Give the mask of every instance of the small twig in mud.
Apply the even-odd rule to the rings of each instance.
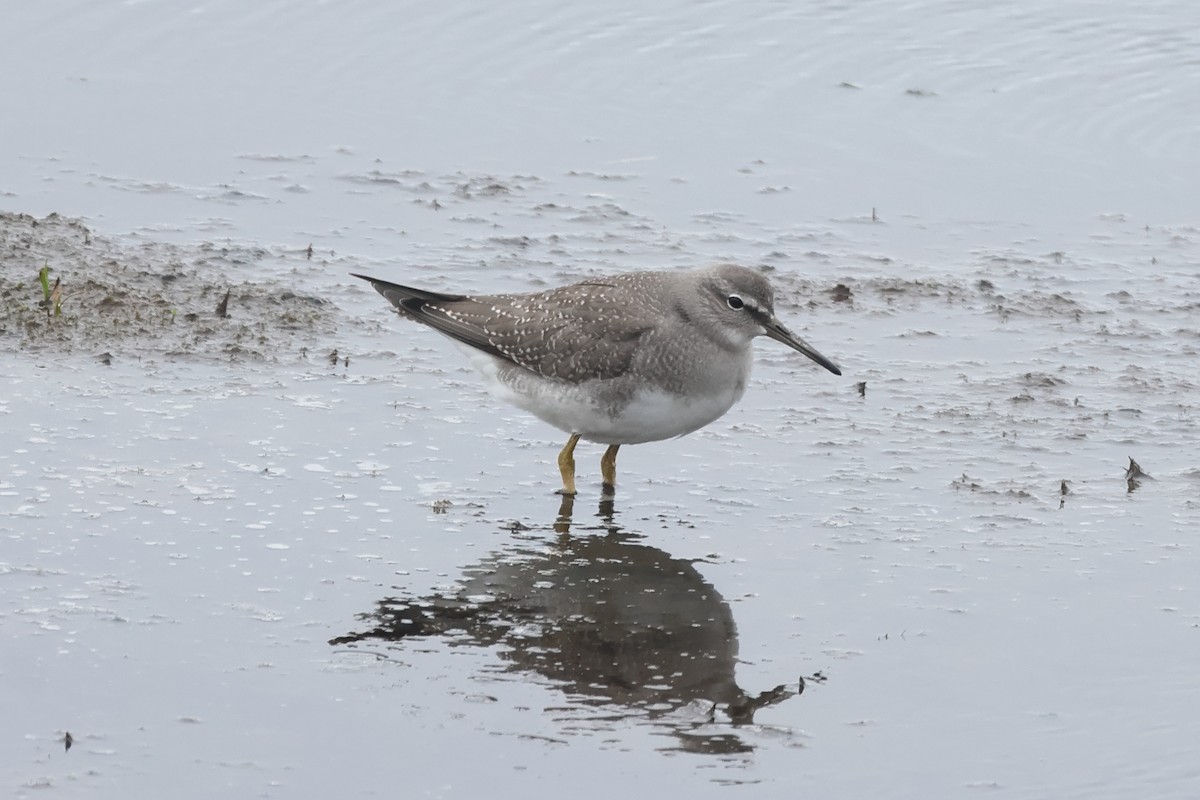
[[[218,304],[216,311],[216,315],[220,318],[228,318],[228,305],[231,294],[231,290],[227,289],[226,293]]]
[[[62,291],[61,284],[61,278],[56,278],[55,284],[49,295],[47,309],[47,315],[49,316],[51,307],[53,307],[53,312],[55,316],[61,316]]]
[[[46,293],[45,299],[38,304],[45,309],[48,319],[53,311],[54,316],[61,316],[61,305],[62,299],[61,278],[56,278],[53,288],[45,287]]]
[[[48,278],[50,270],[47,262],[39,271],[38,278],[43,290],[43,300],[39,305],[45,309],[49,318],[52,309],[55,316],[61,316],[62,291],[61,286],[61,278],[56,278],[54,285],[50,286]]]

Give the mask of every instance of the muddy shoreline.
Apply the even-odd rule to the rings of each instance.
[[[305,261],[309,255],[225,244],[180,245],[146,241],[134,246],[94,232],[79,220],[53,214],[40,219],[21,213],[0,212],[0,348],[11,351],[120,357],[177,356],[220,362],[267,362],[298,357],[303,349],[318,348],[336,332],[334,304],[313,294],[301,292],[257,267],[270,259],[275,273],[281,261]],[[61,314],[46,306],[37,274],[48,266],[50,283],[61,280]]]

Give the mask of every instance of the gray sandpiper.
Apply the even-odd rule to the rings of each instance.
[[[774,314],[772,286],[760,272],[733,264],[685,271],[648,271],[625,273],[532,293],[470,296],[437,293],[403,286],[356,273],[395,306],[397,311],[446,335],[464,350],[492,393],[570,435],[558,458],[564,496],[576,494],[574,450],[580,438],[609,445],[601,459],[603,491],[610,494],[615,489],[617,449],[623,444],[637,444],[681,436],[706,426],[726,413],[744,393],[752,364],[751,340],[764,335],[795,349],[834,374],[841,375],[839,367],[785,327]]]

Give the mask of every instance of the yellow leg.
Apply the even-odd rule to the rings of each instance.
[[[572,434],[557,458],[563,484],[560,494],[573,497],[576,493],[575,482],[575,463],[573,455],[574,450],[580,438],[579,434]]]
[[[616,471],[616,458],[620,444],[615,444],[608,447],[601,459],[601,465],[603,486],[603,490],[607,492],[611,492],[615,490]]]

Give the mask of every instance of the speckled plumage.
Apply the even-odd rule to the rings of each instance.
[[[838,367],[790,332],[774,316],[772,287],[761,273],[742,267],[725,265],[698,270],[624,273],[540,292],[470,297],[429,292],[363,276],[403,314],[435,329],[462,344],[494,393],[570,434],[609,445],[615,463],[615,446],[659,440],[689,433],[719,418],[742,396],[751,368],[751,340],[764,334],[795,348],[838,375]],[[568,482],[564,466],[564,492]]]

